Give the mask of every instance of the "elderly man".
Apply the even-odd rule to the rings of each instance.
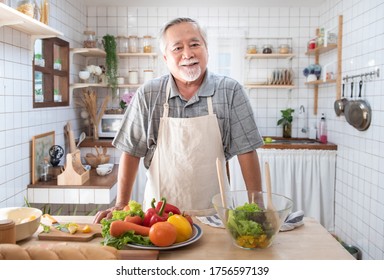
[[[140,159],[144,158],[148,178],[144,196],[144,210],[151,206],[149,204],[153,198],[166,197],[168,202],[178,206],[191,215],[205,215],[214,213],[211,201],[212,196],[220,192],[216,163],[218,158],[220,167],[225,171],[225,162],[234,156],[238,157],[247,190],[261,191],[261,180],[259,163],[256,150],[263,142],[256,125],[250,103],[241,85],[231,78],[213,74],[207,70],[208,54],[206,34],[196,21],[189,18],[177,18],[164,25],[160,37],[160,47],[170,74],[151,80],[138,89],[126,113],[120,130],[113,141],[113,145],[122,151],[118,176],[118,193],[115,207],[98,213],[95,218],[95,222],[99,222],[103,217],[110,217],[110,211],[124,207],[128,203],[136,176]]]

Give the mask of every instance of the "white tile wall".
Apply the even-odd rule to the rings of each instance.
[[[343,75],[351,75],[369,71],[377,67],[383,70],[384,44],[384,3],[380,0],[361,1],[335,0],[328,0],[322,6],[313,8],[277,7],[180,7],[168,6],[157,7],[155,0],[153,7],[84,7],[80,1],[52,1],[52,26],[62,31],[74,46],[81,46],[82,31],[87,27],[96,31],[100,35],[108,33],[115,35],[156,35],[161,25],[167,20],[177,16],[190,16],[207,25],[211,34],[232,34],[245,31],[250,36],[288,36],[293,38],[293,46],[296,57],[292,63],[295,73],[295,82],[298,87],[291,92],[284,90],[251,90],[250,96],[262,135],[281,135],[281,129],[276,126],[276,121],[280,114],[280,109],[288,107],[298,108],[303,104],[309,113],[310,124],[318,122],[318,116],[313,116],[313,91],[304,85],[303,68],[313,61],[304,55],[307,40],[315,35],[315,27],[322,26],[329,27],[335,25],[339,14],[344,14],[343,65]],[[373,116],[371,128],[364,132],[359,132],[347,124],[344,117],[336,117],[333,111],[333,103],[335,99],[335,89],[333,85],[322,87],[319,92],[319,113],[325,112],[328,120],[329,141],[338,144],[338,154],[336,176],[336,234],[346,242],[356,245],[362,250],[364,259],[384,259],[384,187],[380,185],[384,178],[384,140],[384,126],[381,121],[384,116],[383,80],[381,75],[367,84],[364,96],[372,106]],[[62,128],[67,120],[76,120],[78,112],[72,107],[50,110],[37,110],[31,108],[31,79],[29,50],[30,46],[26,44],[25,35],[10,28],[2,27],[0,31],[0,206],[22,205],[26,191],[26,186],[30,181],[30,161],[29,143],[33,135],[55,129],[58,143],[63,144]],[[76,74],[82,61],[75,57],[71,79],[77,79]],[[336,54],[332,53],[321,59],[332,60]],[[159,61],[159,72],[166,72],[163,64]],[[298,134],[298,127],[294,125],[294,135]],[[118,153],[113,160],[118,162]],[[20,149],[22,152],[14,156]]]

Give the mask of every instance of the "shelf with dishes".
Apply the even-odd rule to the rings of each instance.
[[[286,89],[291,90],[295,88],[293,81],[292,60],[295,56],[292,52],[292,38],[289,37],[285,38],[272,38],[246,37],[247,49],[244,56],[245,62],[245,78],[244,87],[248,89]],[[269,62],[258,61],[256,66],[253,60],[273,60],[273,59],[277,61]],[[281,61],[288,61],[283,64],[288,64],[283,66]]]

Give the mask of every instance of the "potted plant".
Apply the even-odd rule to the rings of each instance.
[[[294,111],[294,109],[290,108],[288,108],[284,110],[281,110],[282,116],[282,118],[277,121],[277,126],[282,125],[283,127],[283,137],[286,138],[291,138],[292,126],[293,117],[292,114]]]
[[[114,36],[112,35],[106,34],[108,35],[103,36],[103,46],[106,53],[106,72],[105,72],[107,79],[108,85],[111,87],[112,91],[112,95],[115,95],[117,87],[117,77],[118,60],[116,50],[116,41]]]
[[[60,58],[58,58],[54,60],[54,69],[57,70],[61,70],[62,68],[62,62]]]

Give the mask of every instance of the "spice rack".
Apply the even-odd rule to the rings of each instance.
[[[250,89],[286,89],[291,90],[296,87],[292,83],[280,84],[272,84],[269,82],[270,76],[274,70],[281,67],[271,67],[268,65],[264,70],[270,74],[263,78],[257,77],[264,80],[262,81],[252,82],[250,81],[252,69],[251,62],[254,60],[269,60],[273,59],[280,60],[284,60],[288,61],[286,69],[289,69],[292,74],[292,69],[291,65],[292,59],[296,56],[291,52],[292,44],[292,38],[288,37],[277,38],[267,37],[269,38],[255,37],[247,37],[246,39],[248,46],[255,44],[259,47],[256,53],[246,53],[244,57],[246,62],[246,69],[244,87]],[[274,51],[271,53],[262,53],[261,46],[264,44],[271,44],[274,43]],[[278,47],[280,43],[285,43],[290,47],[288,53],[279,53]],[[261,67],[259,66],[255,68],[261,69]],[[258,78],[256,77],[252,77],[253,79]]]
[[[318,107],[318,94],[319,86],[326,84],[336,84],[336,100],[341,99],[341,84],[342,76],[341,78],[342,68],[342,41],[343,33],[342,35],[343,27],[343,17],[341,14],[338,19],[338,31],[337,44],[324,44],[324,45],[311,50],[308,50],[305,54],[308,56],[314,56],[314,64],[319,64],[321,54],[324,54],[337,49],[337,62],[336,79],[330,79],[318,80],[311,82],[307,82],[304,84],[309,85],[314,87],[314,115],[317,115]]]

